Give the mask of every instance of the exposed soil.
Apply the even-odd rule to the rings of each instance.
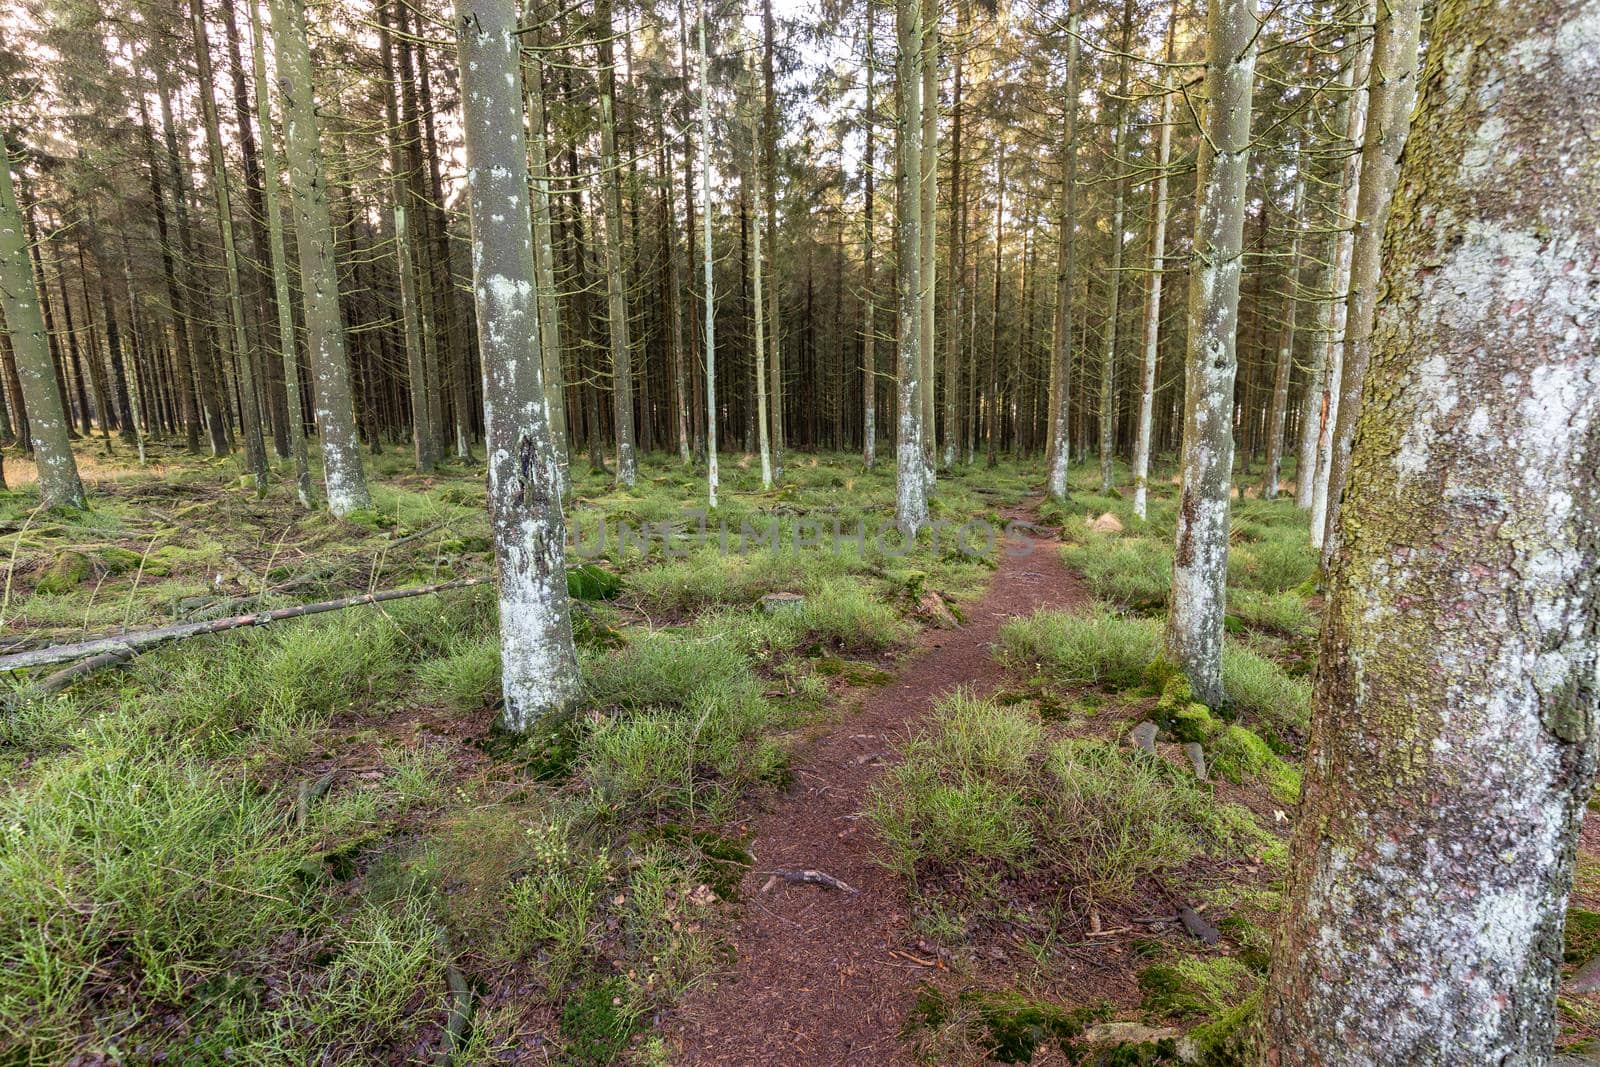
[[[1062,565],[1055,539],[1042,535],[1009,538],[1000,553],[1000,565],[984,597],[967,607],[965,624],[953,630],[930,629],[890,683],[866,693],[861,711],[799,750],[793,789],[750,825],[755,863],[742,881],[733,969],[690,995],[665,1025],[680,1051],[673,1061],[684,1064],[897,1064],[909,1062],[898,1035],[934,959],[917,947],[905,885],[876,859],[881,854],[861,813],[868,791],[907,733],[940,695],[963,685],[986,693],[1005,679],[989,650],[1003,621],[1044,608],[1071,608],[1089,599],[1081,580]],[[817,869],[846,883],[854,892],[772,878],[775,870]],[[1026,520],[1030,515],[1018,509],[1006,517]]]

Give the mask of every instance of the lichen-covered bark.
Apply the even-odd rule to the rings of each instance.
[[[1437,6],[1416,129],[1404,158],[1384,251],[1386,296],[1376,318],[1364,409],[1356,428],[1340,542],[1331,573],[1304,796],[1294,838],[1288,899],[1264,1002],[1263,1059],[1270,1064],[1545,1064],[1552,1049],[1565,902],[1580,823],[1595,771],[1600,550],[1600,206],[1594,187],[1600,168],[1600,0],[1445,0]]]
[[[580,679],[572,636],[566,583],[560,470],[550,435],[544,391],[520,84],[515,0],[461,0],[456,7],[477,329],[482,364],[490,518],[497,562],[504,700],[501,722],[510,731],[525,732],[543,716],[567,706],[578,692]]]
[[[1079,54],[1078,15],[1075,9],[1069,13],[1067,28],[1067,68],[1062,101],[1065,122],[1062,181],[1058,219],[1058,249],[1051,359],[1052,388],[1050,462],[1047,489],[1053,500],[1067,500],[1071,440],[1070,427],[1072,351],[1075,327],[1072,310],[1075,259],[1076,199],[1076,182],[1079,94]],[[974,409],[972,416],[975,422],[978,414]]]
[[[264,206],[276,306],[289,447],[295,469],[297,499],[303,508],[312,508],[314,501],[303,423],[298,364],[287,261],[279,203],[279,167],[266,74],[264,43],[257,1],[250,0],[253,74],[263,169]]]
[[[935,484],[937,463],[936,359],[935,305],[936,291],[938,112],[939,3],[935,0],[922,0],[922,129],[918,186],[920,202],[919,238],[920,258],[920,357],[922,362],[919,378],[921,389],[924,463],[929,492]]]
[[[370,505],[354,418],[344,325],[337,286],[334,240],[329,214],[312,83],[309,50],[300,0],[270,0],[277,61],[277,78],[284,115],[285,141],[305,312],[304,317],[314,385],[314,406],[324,467],[324,482],[330,511],[341,516]]]
[[[1222,701],[1221,668],[1233,450],[1232,415],[1237,358],[1236,342],[1257,31],[1255,0],[1217,0],[1209,5],[1205,93],[1208,103],[1196,180],[1199,193],[1189,296],[1184,427],[1180,460],[1182,480],[1177,521],[1171,593],[1164,643],[1169,658],[1186,673],[1199,700],[1212,705]]]
[[[1326,562],[1337,538],[1340,506],[1355,424],[1360,414],[1378,292],[1381,251],[1385,227],[1415,98],[1422,0],[1390,0],[1378,24],[1374,44],[1366,130],[1361,163],[1361,181],[1351,265],[1351,285],[1346,307],[1339,403],[1330,450],[1322,540]]]
[[[922,114],[922,0],[898,0],[896,7],[897,41],[896,72],[900,107],[897,119],[896,220],[899,236],[897,261],[898,301],[896,478],[897,521],[904,528],[919,529],[928,522],[927,485],[923,440],[921,328],[923,298],[920,247],[921,200],[919,175],[921,166]]]
[[[70,445],[70,431],[57,385],[28,249],[26,231],[13,187],[8,144],[0,133],[0,304],[19,381],[36,463],[42,504],[47,507],[85,508],[87,502]]]

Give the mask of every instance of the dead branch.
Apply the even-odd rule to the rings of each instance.
[[[815,869],[798,869],[792,870],[780,869],[772,872],[773,876],[795,884],[812,884],[854,895],[858,890],[836,877]]]
[[[0,672],[64,663],[115,652],[124,652],[124,658],[162,644],[191,637],[254,626],[358,606],[379,603],[483,584],[493,579],[486,577],[471,577],[427,585],[389,590],[206,621],[178,624],[80,642],[57,645],[0,656]]]

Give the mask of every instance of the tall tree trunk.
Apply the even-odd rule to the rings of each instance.
[[[250,0],[253,73],[263,168],[264,210],[277,316],[278,359],[285,388],[285,417],[290,454],[294,463],[297,499],[303,508],[315,506],[308,460],[291,294],[281,215],[278,201],[280,169],[265,64],[265,48],[257,1]]]
[[[430,392],[413,253],[413,222],[407,206],[412,197],[407,180],[408,170],[396,95],[398,89],[388,14],[390,0],[376,0],[379,48],[385,79],[383,93],[388,142],[396,268],[399,290],[403,341],[405,349],[415,465],[420,473],[431,473],[438,458],[438,443],[434,435],[437,419],[432,408],[437,399]]]
[[[339,517],[372,505],[363,470],[354,416],[343,317],[339,302],[333,231],[331,226],[313,92],[308,44],[300,0],[269,0],[278,62],[278,82],[285,118],[286,148],[300,262],[308,348],[310,352],[326,494],[330,510]]]
[[[1324,565],[1329,561],[1339,527],[1340,504],[1356,422],[1360,415],[1377,298],[1383,237],[1415,98],[1422,0],[1391,0],[1376,28],[1368,104],[1369,113],[1362,154],[1360,196],[1357,204],[1350,288],[1345,315],[1344,352],[1338,409],[1331,450],[1323,534]]]
[[[13,186],[8,145],[0,132],[0,300],[33,444],[41,502],[45,507],[86,508],[86,498],[71,449],[67,418],[54,378],[55,374],[39,303],[39,295],[29,257],[26,231]]]
[[[923,0],[896,0],[898,112],[897,119],[896,208],[898,293],[896,482],[897,486],[896,520],[905,531],[919,530],[928,520],[926,464],[923,445],[922,362],[921,351],[923,289],[920,248],[921,200],[918,181],[922,163],[922,126]]]
[[[559,312],[559,295],[555,279],[555,248],[552,233],[550,180],[551,174],[547,140],[543,64],[537,47],[543,43],[542,27],[535,35],[533,59],[525,64],[524,91],[528,104],[529,140],[536,276],[538,287],[540,332],[545,368],[545,387],[550,409],[550,432],[562,474],[564,495],[570,484],[569,433],[566,400],[565,350]]]
[[[527,183],[515,0],[460,0],[456,12],[480,358],[484,367],[485,421],[491,527],[497,563],[504,708],[500,720],[509,731],[523,733],[576,699],[581,684],[572,634],[565,572],[561,477],[547,419]]]
[[[269,281],[269,257],[262,173],[243,63],[235,4],[254,0],[225,0],[221,3],[232,88],[232,96],[245,184],[250,254],[241,265],[242,279],[263,336],[260,344],[262,372],[258,381],[277,455],[281,458],[290,458],[292,453],[285,407],[285,385],[281,376],[282,366],[267,354],[276,338],[272,318],[275,313],[275,296]]]
[[[775,88],[775,27],[771,0],[762,0],[764,103],[763,135],[765,172],[763,176],[766,222],[768,309],[766,318],[772,429],[771,436],[775,482],[782,482],[787,443],[784,421],[785,404],[781,354],[780,283],[777,259],[777,149],[778,129]]]
[[[141,138],[156,226],[156,235],[162,263],[162,273],[169,307],[174,323],[174,353],[181,372],[178,376],[178,397],[187,450],[192,453],[199,451],[199,414],[189,369],[192,363],[188,331],[187,292],[179,277],[174,255],[154,139],[142,82],[136,75],[135,99],[140,121]],[[133,62],[134,70],[139,71],[145,60]]]
[[[633,400],[633,378],[622,228],[619,166],[616,143],[615,66],[613,56],[610,0],[600,0],[595,19],[602,35],[597,43],[599,62],[602,200],[605,232],[603,255],[606,273],[607,317],[612,373],[613,421],[617,454],[616,485],[632,488],[637,478]]]
[[[965,253],[965,211],[962,186],[963,67],[964,51],[968,45],[969,7],[967,0],[957,0],[955,44],[952,50],[952,92],[951,129],[949,270],[944,369],[944,411],[945,431],[942,443],[941,461],[947,470],[955,466],[961,443],[960,410],[962,306],[966,298],[964,269]]]
[[[756,389],[756,408],[757,440],[763,492],[772,488],[772,471],[768,414],[768,394],[763,355],[765,349],[761,235],[762,224],[760,200],[758,196],[757,217],[750,228],[753,246],[749,260],[752,278],[752,292],[749,307],[754,324],[754,344],[751,350]],[[750,164],[750,175],[760,175],[759,148],[752,137]]]
[[[214,344],[198,311],[204,304],[202,291],[194,272],[195,250],[189,219],[187,170],[184,155],[180,154],[169,89],[164,71],[158,67],[156,82],[162,117],[179,250],[178,260],[182,273],[180,283],[186,294],[185,326],[188,330],[192,372],[209,436],[212,455],[218,457],[231,453]]]
[[[708,474],[708,503],[713,510],[717,506],[719,473],[718,466],[715,349],[715,313],[710,189],[711,177],[710,153],[708,148],[702,154],[702,187],[706,198],[702,209],[705,303],[705,356],[706,434]],[[699,73],[701,94],[700,123],[702,144],[709,147],[711,134],[707,49],[707,9],[705,0],[700,0],[699,23]]]
[[[1296,335],[1296,323],[1301,270],[1300,245],[1304,222],[1305,168],[1304,131],[1296,151],[1296,180],[1293,196],[1293,214],[1289,217],[1293,231],[1290,242],[1289,261],[1291,265],[1281,337],[1275,366],[1271,407],[1268,418],[1265,469],[1262,487],[1262,498],[1275,500],[1278,494],[1291,373]]]
[[[1169,83],[1170,75],[1164,70],[1161,77],[1162,98],[1156,167],[1157,171],[1152,197],[1151,271],[1146,303],[1143,334],[1144,348],[1140,374],[1140,390],[1133,464],[1134,493],[1133,510],[1140,519],[1147,518],[1148,485],[1151,454],[1153,409],[1158,361],[1164,273],[1166,262],[1166,232],[1168,208],[1168,171],[1171,163],[1172,103],[1177,89]],[[1175,60],[1175,31],[1180,8],[1175,1],[1169,13],[1166,35],[1165,61],[1170,69]]]
[[[1595,0],[1539,0],[1510,7],[1465,0],[1440,5],[1433,23],[1417,131],[1406,150],[1383,257],[1386,294],[1372,335],[1369,398],[1355,431],[1343,528],[1331,571],[1304,792],[1293,840],[1287,902],[1263,1004],[1265,1053],[1283,1064],[1543,1064],[1551,1060],[1566,898],[1597,757],[1596,631],[1600,629],[1596,530],[1600,522],[1600,355],[1593,338],[1600,204],[1594,195],[1600,91],[1579,73],[1593,65]]]
[[[863,426],[863,465],[869,471],[876,466],[876,396],[877,388],[876,349],[875,260],[875,168],[876,158],[874,21],[873,0],[865,0],[865,107],[863,125],[864,142],[863,179],[864,190],[863,257],[863,294],[864,298],[862,352]]]
[[[1236,347],[1257,29],[1256,0],[1215,0],[1208,9],[1205,129],[1197,168],[1198,212],[1195,228],[1195,265],[1191,270],[1184,428],[1181,461],[1182,482],[1174,552],[1171,599],[1164,641],[1167,656],[1188,676],[1198,700],[1216,706],[1223,701],[1221,673],[1233,443],[1231,419],[1237,359]]]
[[[921,391],[923,446],[929,491],[934,487],[938,459],[936,392],[936,293],[937,210],[939,5],[938,0],[922,0],[922,137],[918,184],[920,200],[921,315],[919,344],[922,366],[918,377]]]
[[[1071,388],[1074,330],[1072,307],[1075,278],[1076,181],[1079,96],[1079,57],[1078,14],[1074,3],[1067,22],[1067,75],[1062,100],[1065,124],[1062,154],[1062,173],[1058,227],[1058,247],[1051,357],[1051,430],[1048,493],[1054,500],[1065,501],[1069,495],[1068,476],[1071,449],[1070,426]]]
[[[1353,220],[1357,211],[1362,177],[1359,146],[1363,145],[1368,103],[1368,70],[1372,57],[1373,39],[1369,36],[1358,50],[1350,68],[1352,81],[1345,113],[1348,156],[1345,162],[1337,217],[1333,221],[1335,231],[1327,267],[1326,303],[1322,307],[1317,333],[1322,340],[1322,388],[1318,403],[1320,409],[1312,485],[1310,534],[1313,546],[1321,548],[1327,510],[1327,488],[1342,373],[1347,290],[1354,244]],[[1363,0],[1361,24],[1373,22],[1374,0]]]
[[[267,459],[260,418],[259,400],[255,386],[254,355],[248,342],[240,268],[235,243],[230,193],[214,93],[214,80],[205,23],[203,0],[190,0],[191,25],[197,61],[200,97],[211,165],[213,194],[218,214],[227,287],[229,316],[238,366],[237,381],[246,466],[256,485],[258,494],[265,492],[268,478]]]
[[[1111,226],[1112,249],[1108,282],[1107,316],[1100,368],[1099,409],[1099,457],[1102,494],[1112,489],[1115,448],[1115,391],[1116,349],[1119,329],[1121,280],[1124,239],[1124,212],[1126,196],[1127,109],[1124,103],[1128,90],[1131,37],[1134,14],[1133,0],[1124,0],[1119,69],[1116,93],[1110,105],[1115,113],[1110,126],[1113,145],[1111,164],[1114,169]]]

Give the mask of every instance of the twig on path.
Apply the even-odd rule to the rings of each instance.
[[[836,877],[816,869],[780,869],[772,872],[772,876],[763,887],[763,891],[767,891],[778,879],[795,884],[812,884],[853,895],[860,892]]]

